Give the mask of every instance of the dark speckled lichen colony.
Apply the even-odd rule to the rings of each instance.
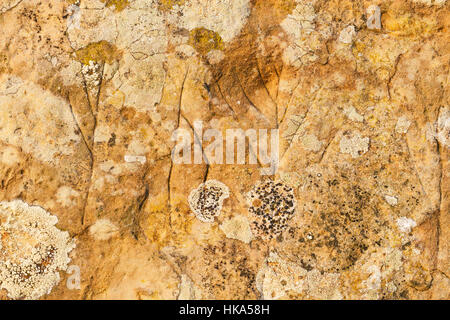
[[[215,180],[210,180],[206,182],[201,184],[198,188],[193,190],[189,196],[188,200],[192,211],[194,212],[198,219],[204,222],[213,222],[215,217],[219,215],[221,211],[224,199],[229,198],[229,190],[227,186],[220,182]]]
[[[293,189],[289,186],[281,182],[275,182],[271,180],[267,180],[259,183],[249,192],[248,197],[249,212],[254,216],[254,220],[252,224],[252,230],[255,236],[267,240],[278,237],[286,228],[289,221],[295,213],[296,207],[296,203]]]

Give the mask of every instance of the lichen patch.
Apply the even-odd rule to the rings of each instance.
[[[396,124],[395,131],[400,134],[406,134],[411,124],[407,117],[403,116],[399,118]]]
[[[77,59],[78,60],[85,65],[89,65],[93,63],[105,63],[112,64],[114,60],[119,59],[120,55],[116,47],[112,44],[107,41],[103,40],[102,41],[94,42],[87,45],[87,46],[80,49],[75,52]]]
[[[396,220],[398,229],[402,232],[404,233],[408,233],[411,232],[412,228],[416,227],[417,225],[417,224],[413,219],[405,217],[401,217]]]
[[[305,149],[306,150],[314,152],[317,152],[322,148],[323,142],[319,140],[318,139],[314,134],[307,134],[302,137],[302,142],[303,146]]]
[[[223,205],[223,201],[229,197],[229,188],[225,185],[219,181],[215,180],[209,180],[204,183],[200,184],[198,188],[194,189],[190,194],[188,198],[189,205],[191,209],[199,220],[203,222],[213,222],[215,217],[220,215]]]
[[[358,113],[356,109],[352,106],[351,106],[344,109],[344,114],[352,121],[358,122],[362,122],[364,121],[364,117]]]
[[[114,11],[119,12],[123,10],[129,5],[129,1],[127,0],[99,0],[102,1],[104,4],[105,2],[106,7],[114,9]]]
[[[315,24],[317,16],[313,6],[314,2],[298,0],[297,5],[291,14],[290,14],[279,24],[289,37],[291,41],[290,45],[286,47],[282,56],[283,60],[286,64],[298,67],[304,64],[308,64],[314,61],[318,58],[314,51],[318,43],[318,42],[314,33],[316,26]]]
[[[197,28],[193,29],[190,33],[189,44],[197,50],[201,54],[205,55],[212,50],[223,50],[224,46],[222,39],[218,33],[208,29],[201,27],[203,28]]]
[[[82,145],[80,145],[81,139],[77,132],[77,126],[71,113],[70,107],[66,101],[43,89],[34,83],[14,76],[15,75],[0,75],[0,139],[3,143],[21,148],[22,152],[32,154],[35,158],[48,163],[57,163],[61,155],[70,156],[81,151]]]
[[[225,234],[227,238],[239,240],[245,243],[249,243],[252,238],[252,233],[248,219],[244,216],[238,215],[224,221],[219,227]]]
[[[185,4],[186,0],[159,0],[158,3],[158,8],[160,11],[167,12],[171,11],[174,7],[175,6],[179,6],[179,7]]]
[[[105,219],[100,219],[95,222],[89,229],[89,234],[97,240],[103,241],[108,240],[114,236],[118,234],[119,230],[117,226],[114,224],[108,219],[104,218]]]
[[[245,23],[250,13],[250,0],[193,0],[192,1],[186,2],[185,5],[180,7],[181,18],[180,19],[180,26],[190,30],[198,28],[204,28],[218,33],[225,42],[229,42],[239,34]]]
[[[353,39],[356,35],[355,27],[352,25],[349,26],[343,29],[339,35],[339,41],[342,43],[347,44],[351,44],[353,41]]]
[[[70,259],[68,255],[75,247],[75,243],[70,237],[68,232],[64,232],[55,227],[59,219],[37,206],[31,206],[20,200],[15,200],[10,202],[0,202],[0,289],[5,289],[9,298],[14,299],[37,299],[45,294],[49,294],[53,288],[60,280],[59,270],[66,270]]]
[[[62,186],[57,190],[56,197],[57,202],[61,204],[64,207],[68,207],[76,205],[77,198],[80,196],[80,193],[68,186]]]
[[[340,149],[341,153],[350,154],[353,158],[357,158],[366,153],[369,149],[369,145],[370,139],[367,137],[362,137],[359,132],[354,132],[343,136],[340,141]]]
[[[296,209],[296,202],[293,189],[282,182],[278,182],[268,179],[257,184],[247,195],[247,202],[249,213],[253,216],[254,220],[252,224],[252,230],[256,237],[269,240],[278,236],[285,230],[290,220],[295,213]]]
[[[398,203],[398,198],[396,196],[386,195],[384,197],[386,202],[391,206],[396,206]]]
[[[336,285],[339,281],[340,275],[336,273],[322,273],[317,270],[307,270],[298,264],[294,262],[284,259],[275,252],[270,252],[269,256],[267,257],[257,275],[256,279],[257,287],[261,294],[263,299],[268,300],[275,300],[289,297],[292,292],[300,298],[313,299],[340,299],[344,298]]]

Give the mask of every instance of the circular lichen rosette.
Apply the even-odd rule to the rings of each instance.
[[[60,281],[59,270],[66,270],[70,259],[68,255],[71,250],[75,248],[75,243],[70,237],[68,232],[62,231],[55,227],[58,219],[39,206],[31,206],[20,200],[15,200],[10,202],[0,202],[0,289],[6,290],[8,297],[12,299],[37,299],[45,294],[49,294],[54,286]]]
[[[198,188],[192,190],[188,198],[189,205],[191,209],[199,220],[203,222],[213,222],[215,217],[220,215],[222,209],[223,201],[229,197],[229,189],[226,185],[219,181],[215,180],[209,180],[201,184],[200,184]]]
[[[285,230],[289,222],[292,218],[296,211],[296,203],[293,188],[280,181],[275,181],[269,179],[257,183],[247,195],[248,212],[253,216],[252,231],[254,235],[265,240],[269,240],[278,236]]]

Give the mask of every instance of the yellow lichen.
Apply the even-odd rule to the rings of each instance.
[[[100,1],[106,4],[106,7],[110,7],[114,6],[116,12],[119,12],[123,10],[129,5],[129,1],[127,0],[102,0]]]
[[[384,28],[388,31],[396,35],[401,36],[427,36],[431,34],[436,31],[437,27],[436,21],[433,21],[429,18],[425,17],[421,19],[410,14],[398,15],[394,13],[388,13],[384,15],[382,20]]]
[[[116,90],[106,101],[107,104],[116,107],[120,107],[124,105],[125,101],[125,95],[122,91],[118,90]]]
[[[175,5],[181,6],[185,4],[185,0],[159,0],[158,3],[158,8],[160,11],[167,12],[172,10]]]
[[[120,58],[120,54],[117,49],[114,45],[104,40],[92,43],[91,43],[85,47],[80,49],[75,52],[78,61],[79,61],[85,65],[89,65],[90,61],[97,63],[102,63],[107,62],[105,63],[112,64],[116,60]]]
[[[172,206],[169,208],[167,201],[167,194],[162,194],[147,203],[149,204],[144,209],[147,214],[144,224],[144,232],[146,237],[159,247],[170,245],[184,246],[188,244],[187,237],[191,234],[191,230],[193,219],[190,215],[190,211],[184,197],[174,195],[171,200]]]
[[[140,300],[161,300],[161,297],[159,292],[150,292],[140,289],[142,290],[137,290],[136,293],[139,301]]]
[[[286,0],[282,1],[272,0],[266,0],[264,1],[257,1],[254,5],[254,11],[259,12],[270,13],[272,16],[272,18],[279,22],[280,22],[293,12],[297,5],[298,4],[296,0]],[[270,23],[273,21],[268,21],[266,22]]]
[[[198,52],[204,55],[208,53],[209,51],[214,50],[224,50],[224,44],[222,39],[220,35],[216,32],[207,29],[202,27],[203,28],[197,28],[193,29],[190,33],[189,44],[195,48]]]
[[[8,72],[6,71],[9,70],[8,62],[8,58],[6,54],[0,53],[0,73],[4,72]]]
[[[297,2],[294,0],[287,0],[285,1],[277,2],[278,5],[276,7],[277,10],[282,13],[286,15],[287,15],[291,14],[296,7],[297,6]]]

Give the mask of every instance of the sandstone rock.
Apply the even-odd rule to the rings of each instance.
[[[449,2],[444,0],[357,1],[295,0],[130,0],[30,1],[0,0],[0,252],[0,299],[449,299],[449,131]],[[239,163],[230,150],[214,148],[215,139],[231,129],[257,133],[244,139],[245,146],[232,144],[235,154],[244,149],[244,163]],[[177,129],[190,133],[185,162],[172,159]],[[264,175],[269,164],[278,166],[273,175]],[[271,143],[270,132],[278,132],[278,145]],[[40,272],[24,276],[34,264]],[[32,252],[33,259],[19,260]],[[265,140],[260,133],[269,132]]]

